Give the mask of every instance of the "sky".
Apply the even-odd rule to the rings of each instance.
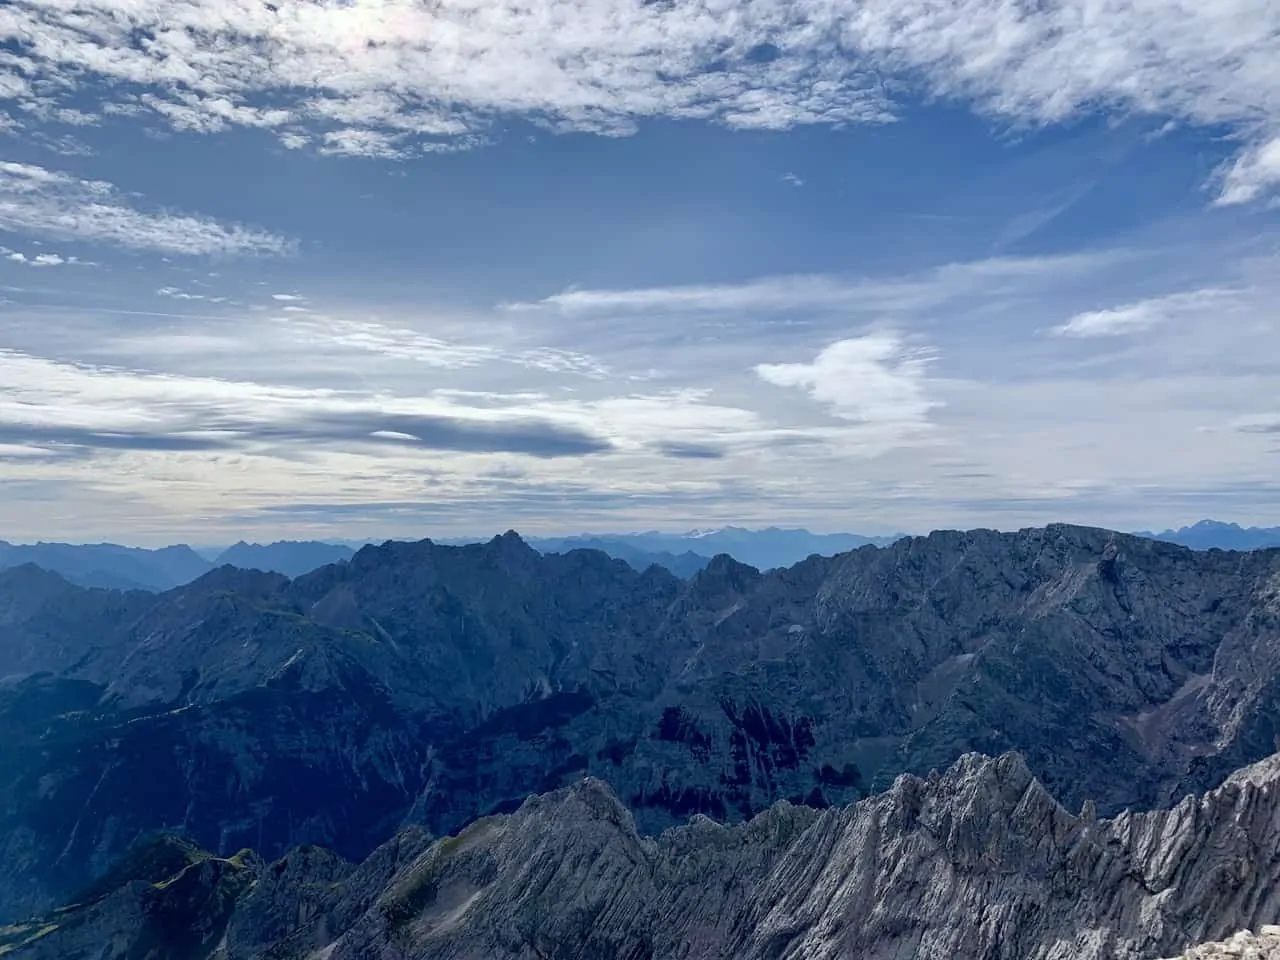
[[[0,538],[130,542],[581,532],[773,524],[872,533],[1071,522],[1156,530],[1209,517],[1248,524],[1280,524],[1280,0],[216,0],[6,0],[0,7]]]

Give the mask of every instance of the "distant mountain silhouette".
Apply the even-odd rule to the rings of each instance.
[[[303,575],[327,564],[348,561],[355,551],[350,546],[318,541],[279,541],[267,544],[248,543],[241,540],[218,555],[216,565],[229,565],[242,568],[281,573],[291,578]]]
[[[536,539],[529,542],[541,553],[566,553],[575,549],[587,549],[598,550],[627,563],[638,572],[656,564],[685,579],[691,577],[710,563],[711,557],[686,550],[678,554],[667,551],[651,551],[640,549],[622,538],[581,536],[556,539]]]
[[[1176,530],[1168,529],[1160,533],[1140,531],[1136,535],[1179,544],[1194,549],[1254,550],[1280,546],[1280,527],[1242,527],[1234,523],[1226,523],[1207,519],[1190,526],[1185,526]]]
[[[123,546],[111,543],[85,544],[42,542],[34,544],[14,544],[0,540],[0,570],[31,564],[60,575],[68,582],[82,587],[161,592],[190,583],[219,566],[227,565],[278,573],[294,578],[331,563],[344,562],[355,553],[350,546],[313,541],[282,541],[264,545],[240,542],[209,559],[183,543],[154,549]]]
[[[707,558],[720,554],[726,554],[743,563],[765,570],[793,565],[813,555],[831,556],[870,545],[886,546],[900,539],[903,535],[872,537],[849,533],[816,534],[804,529],[771,527],[757,530],[728,526],[723,528],[675,534],[654,531],[637,533],[585,535],[551,540],[557,550],[580,546],[603,550],[613,556],[630,561],[624,551],[638,551],[645,554],[681,556],[688,553]],[[545,541],[534,538],[528,542],[542,551]],[[663,562],[668,568],[684,576],[689,576]]]
[[[76,544],[41,542],[34,544],[15,544],[0,540],[0,570],[30,563],[59,574],[70,582],[80,586],[116,589],[140,589],[162,591],[187,583],[212,569],[213,564],[184,544],[152,549],[128,547],[110,543]]]

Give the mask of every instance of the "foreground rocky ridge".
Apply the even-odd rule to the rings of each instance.
[[[1074,809],[1090,798],[1102,813],[1168,805],[1280,747],[1280,552],[1202,553],[1100,530],[1057,526],[1012,534],[943,532],[763,574],[722,556],[687,582],[655,567],[640,573],[593,550],[541,556],[513,534],[467,548],[390,542],[298,579],[225,568],[160,597],[79,590],[30,568],[0,575],[0,686],[0,920],[44,911],[102,872],[139,836],[177,831],[224,860],[246,846],[271,859],[300,844],[319,844],[357,861],[409,822],[440,836],[588,774],[608,783],[646,835],[701,813],[726,821],[746,819],[782,799],[815,807],[846,804],[891,785],[898,774],[946,767],[966,751],[1019,751],[1048,788]]]
[[[589,778],[552,794],[531,798],[515,813],[478,820],[456,836],[431,843],[419,830],[401,834],[358,867],[309,847],[269,865],[246,853],[227,860],[183,851],[175,864],[154,854],[80,904],[6,934],[13,960],[113,960],[137,955],[163,925],[200,917],[171,958],[365,960],[400,958],[740,958],[756,960],[914,957],[923,960],[1133,960],[1171,955],[1202,941],[1221,940],[1244,928],[1263,930],[1280,918],[1280,754],[1240,772],[1209,794],[1187,797],[1170,809],[1095,819],[1088,807],[1077,817],[1056,803],[1015,753],[992,759],[970,753],[940,775],[899,777],[889,791],[850,806],[822,811],[780,803],[743,824],[726,826],[701,818],[652,838],[640,835],[628,810],[602,781]]]
[[[1266,926],[1256,935],[1251,931],[1241,931],[1226,940],[1198,945],[1190,949],[1176,958],[1169,958],[1169,960],[1277,960],[1280,956],[1280,926]]]

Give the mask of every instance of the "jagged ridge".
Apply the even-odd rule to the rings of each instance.
[[[420,832],[401,835],[356,868],[320,851],[299,851],[270,866],[245,857],[257,879],[241,887],[212,956],[224,960],[277,957],[353,960],[415,956],[438,958],[657,958],[765,960],[907,957],[935,960],[1147,960],[1280,918],[1280,755],[1241,772],[1215,791],[1185,799],[1171,809],[1096,820],[1088,808],[1073,816],[1053,800],[1015,753],[992,759],[971,753],[938,776],[900,776],[889,791],[847,807],[819,811],[782,802],[746,823],[726,827],[702,818],[654,838],[641,836],[630,813],[604,782],[591,778],[524,803],[516,813],[479,820],[456,836],[428,844]],[[27,929],[43,933],[14,944],[13,960],[85,957],[84,938],[109,933],[115,950],[95,957],[122,958],[147,928],[136,905],[155,893],[128,887]]]

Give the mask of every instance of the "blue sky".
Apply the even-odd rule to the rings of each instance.
[[[1280,523],[1280,3],[1268,0],[999,3],[963,0],[647,3],[620,0],[303,2],[154,0],[17,0],[0,7],[0,537],[151,542],[249,537],[454,535],[514,528],[534,533],[775,523],[866,532],[1077,521],[1126,528],[1175,526],[1207,516],[1247,523]]]

